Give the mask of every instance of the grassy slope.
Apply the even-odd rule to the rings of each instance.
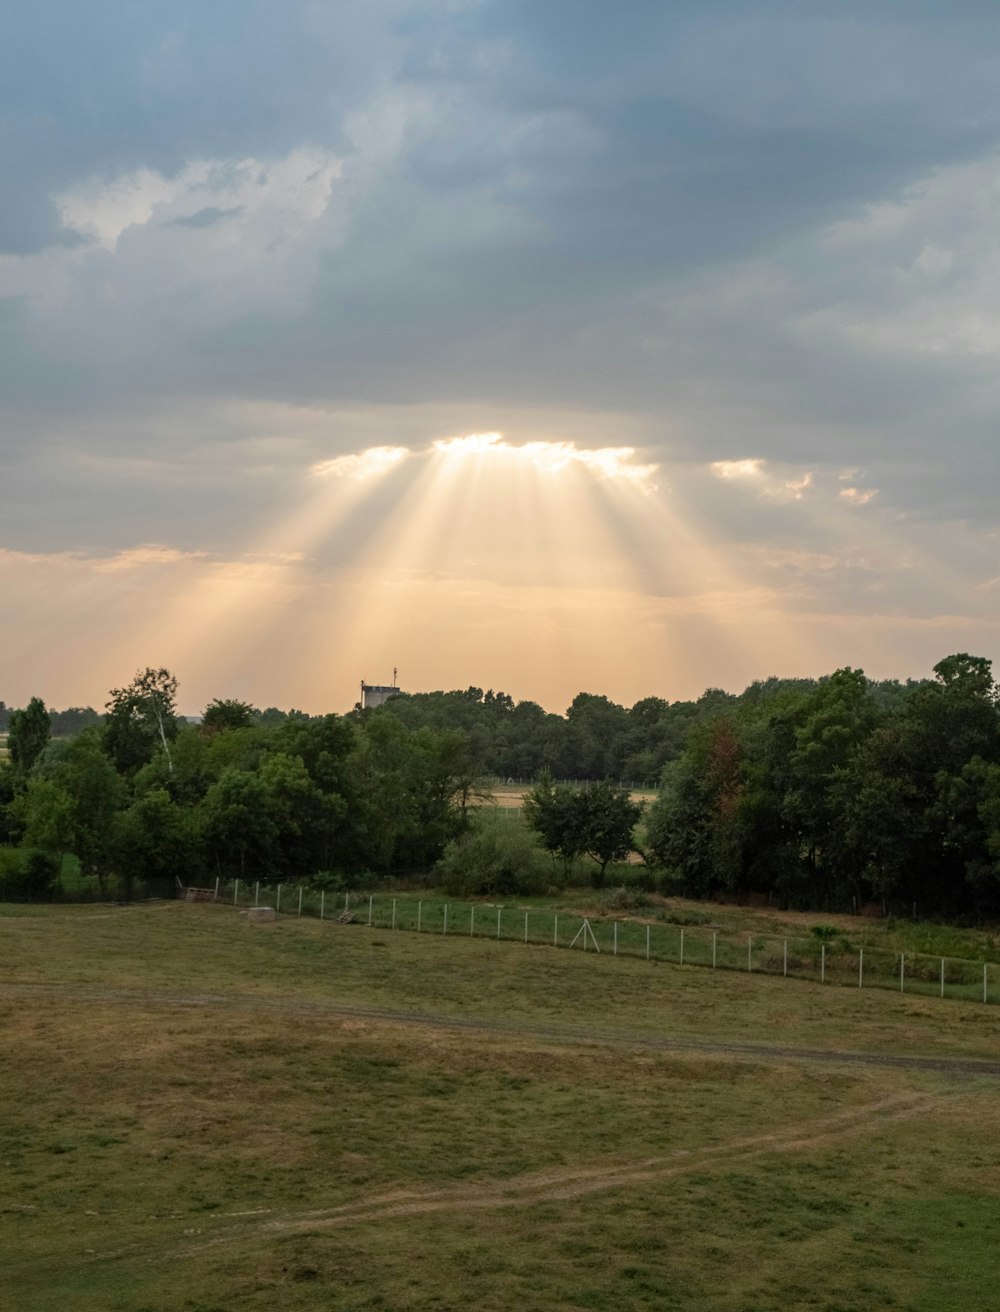
[[[515,1027],[549,1021],[635,1034],[665,1032],[888,1051],[1000,1056],[1000,1019],[994,1009],[611,959],[519,946],[289,921],[255,931],[227,908],[168,906],[164,908],[28,911],[0,918],[0,980],[254,995],[258,999],[338,1000],[505,1019],[514,1030],[492,1034],[158,1002],[73,1000],[68,992],[24,999],[0,993],[5,1058],[0,1068],[0,1263],[6,1271],[0,1306],[27,1312],[44,1309],[443,1308],[694,1308],[714,1310],[992,1307],[1000,1263],[993,1243],[1000,1172],[990,1145],[1000,1128],[997,1083],[923,1074],[618,1050],[590,1043],[544,1044]]]

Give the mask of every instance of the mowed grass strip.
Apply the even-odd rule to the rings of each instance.
[[[360,997],[387,1006],[606,1027],[694,1026],[695,995],[701,993],[699,1032],[709,1038],[773,1015],[781,980],[748,980],[749,993],[711,991],[728,977],[505,944],[438,942],[348,926],[284,923],[255,930],[218,909],[173,907],[109,913],[57,913],[4,920],[4,980],[57,980],[66,993],[0,999],[5,1061],[0,1065],[1,1307],[205,1312],[247,1308],[598,1308],[819,1309],[992,1307],[984,1293],[999,1275],[992,1237],[1000,1179],[992,1146],[1000,1126],[996,1083],[906,1072],[629,1050],[570,1040],[551,1045],[509,1030],[483,1033],[262,1010],[71,999],[73,983],[307,1000]],[[962,1004],[911,1006],[881,995],[905,1045],[922,1052],[937,1046]],[[839,990],[784,985],[784,1037],[817,1047],[810,998],[837,999]],[[847,1033],[846,1012],[832,1026],[842,1047]],[[742,998],[745,1016],[727,1013]]]

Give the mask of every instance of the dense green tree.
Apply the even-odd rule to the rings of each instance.
[[[203,731],[210,733],[215,733],[223,730],[253,727],[259,720],[259,714],[252,704],[236,699],[217,699],[208,704],[203,714],[201,724]]]
[[[578,790],[568,785],[555,783],[546,771],[524,798],[523,807],[525,821],[538,835],[544,848],[563,862],[564,872],[568,872],[571,862],[584,852],[583,838],[576,805]]]
[[[642,803],[633,802],[628,789],[607,781],[584,787],[554,783],[546,776],[526,795],[524,806],[526,822],[539,836],[544,847],[563,862],[566,869],[576,856],[586,855],[596,862],[595,885],[602,886],[609,862],[626,858],[634,848],[634,831],[643,810]]]
[[[17,830],[15,818],[11,813],[10,808],[15,796],[15,779],[14,772],[7,762],[0,760],[0,845],[9,843],[14,840]]]
[[[582,830],[582,850],[597,864],[598,872],[594,882],[599,888],[603,884],[609,862],[625,860],[634,849],[634,831],[644,809],[642,803],[633,801],[628,789],[608,781],[602,781],[589,788],[578,790],[577,810]]]
[[[115,830],[116,820],[127,799],[126,786],[103,750],[98,730],[88,730],[69,742],[44,773],[34,772],[22,798],[16,799],[13,805],[23,830],[23,840],[26,845],[58,853],[70,852],[78,858],[83,874],[95,877],[103,891],[116,867]]]
[[[842,877],[856,882],[857,868],[851,861],[839,805],[832,785],[846,772],[878,722],[878,711],[863,672],[847,668],[839,670],[812,690],[800,696],[794,713],[790,718],[792,737],[783,770],[779,766],[783,794],[782,815],[797,843],[813,898],[829,895]]]
[[[11,765],[17,779],[26,781],[36,761],[44,750],[50,738],[51,726],[50,717],[43,701],[34,696],[24,709],[14,711],[11,716],[7,747]]]
[[[176,881],[184,885],[194,883],[202,865],[200,851],[191,811],[176,804],[165,788],[152,788],[139,796],[115,816],[112,834],[113,859],[126,895],[130,897],[134,879]]]
[[[105,744],[117,770],[124,775],[132,775],[150,760],[157,749],[163,750],[169,773],[172,769],[171,744],[179,729],[176,714],[177,679],[167,669],[146,667],[124,688],[111,690],[106,708]]]
[[[743,887],[743,860],[741,803],[744,791],[745,748],[732,715],[720,715],[704,723],[694,732],[683,755],[665,768],[660,793],[650,811],[646,827],[646,840],[651,859],[674,874],[682,890],[692,896],[708,896],[721,891],[733,892]]]
[[[257,773],[232,768],[224,771],[218,780],[210,786],[198,808],[197,823],[208,858],[221,875],[243,879],[268,877],[276,863],[277,828],[270,811],[267,785]]]

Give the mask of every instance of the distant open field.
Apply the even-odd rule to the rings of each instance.
[[[409,934],[291,917],[256,929],[230,907],[169,904],[127,908],[0,908],[0,1002],[5,1046],[0,1072],[0,1309],[228,1312],[232,1309],[705,1309],[709,1312],[992,1309],[1000,1270],[995,1234],[1000,1215],[1000,1012],[966,1003],[851,990],[477,939]]]
[[[530,784],[499,783],[490,788],[496,805],[502,808],[522,808],[525,795],[532,789]],[[629,793],[633,800],[648,802],[654,801],[657,795],[655,789],[637,788],[632,788]]]

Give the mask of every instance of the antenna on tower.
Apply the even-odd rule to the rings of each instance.
[[[393,666],[393,687],[396,687],[397,683],[397,679],[398,671],[397,667]]]

